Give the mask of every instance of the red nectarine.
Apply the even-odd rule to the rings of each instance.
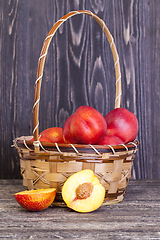
[[[115,145],[124,144],[124,143],[119,137],[112,135],[105,135],[98,143],[98,145]]]
[[[43,137],[45,137],[51,140],[52,143],[64,143],[63,135],[62,132],[62,128],[58,127],[50,127],[52,128],[48,128],[41,132],[40,135]]]
[[[138,120],[136,116],[131,112],[125,108],[116,108],[108,113],[105,117],[107,124],[107,134],[110,135],[114,135],[118,137],[124,141],[124,143],[127,143],[131,141],[135,140],[136,137],[138,132]]]
[[[39,139],[40,142],[50,142],[51,144],[52,141],[46,137],[42,136],[40,136]],[[29,141],[34,141],[34,138],[33,138]]]
[[[104,136],[106,132],[107,128],[107,125],[105,119],[100,112],[93,108],[94,107],[86,106],[80,106],[73,115],[70,124],[70,129],[72,136],[78,143],[87,144],[95,144],[101,140]]]
[[[69,143],[74,144],[72,143],[77,143],[73,136],[72,135],[70,130],[70,126],[71,120],[73,115],[72,115],[68,117],[63,126],[62,132],[64,141],[65,143]]]

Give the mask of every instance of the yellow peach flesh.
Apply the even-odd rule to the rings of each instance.
[[[86,169],[72,175],[65,183],[62,189],[62,196],[67,206],[72,209],[79,212],[89,212],[93,211],[97,209],[102,205],[105,195],[105,189],[102,185],[99,180],[94,174],[92,170]],[[92,192],[88,194],[90,195],[89,196],[83,199],[84,198],[81,199],[77,198],[76,191],[77,187],[78,187],[84,183],[91,183],[93,186]]]

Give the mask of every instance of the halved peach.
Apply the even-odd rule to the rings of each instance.
[[[97,177],[95,176],[93,171],[89,169],[85,169],[78,172],[72,175],[67,179],[62,188],[62,196],[64,201],[68,207],[78,212],[90,212],[95,210],[99,208],[102,204],[104,200],[105,194],[105,189],[102,185]]]
[[[47,208],[51,205],[55,198],[56,192],[56,188],[50,188],[48,189],[28,190],[20,192],[14,194],[16,201],[24,208],[30,211],[41,211]]]

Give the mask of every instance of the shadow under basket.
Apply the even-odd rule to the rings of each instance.
[[[34,150],[33,141],[29,141],[33,137],[21,137],[14,140],[14,146],[16,147],[19,154],[20,160],[21,173],[23,177],[23,184],[26,190],[55,187],[57,190],[56,198],[53,203],[54,205],[63,206],[65,205],[62,198],[61,193],[62,186],[69,176],[83,169],[91,169],[99,179],[106,190],[106,195],[103,205],[113,204],[122,201],[126,191],[128,182],[131,175],[132,166],[139,143],[138,140],[125,145],[109,146],[74,144],[59,144],[40,142],[41,149],[40,149],[39,153],[35,153]]]
[[[40,142],[39,139],[39,113],[40,93],[43,74],[44,64],[50,43],[58,28],[68,19],[73,16],[81,14],[85,14],[96,20],[104,32],[106,36],[113,56],[115,72],[116,87],[115,108],[119,108],[121,103],[121,97],[122,93],[121,88],[121,75],[119,58],[114,40],[109,30],[102,19],[90,11],[84,10],[80,10],[74,11],[68,13],[55,23],[45,39],[43,45],[38,62],[37,74],[35,84],[33,111],[33,133],[34,141],[30,141],[32,137],[22,137],[14,139],[14,146],[16,147],[20,157],[20,161],[21,173],[23,177],[23,186],[28,189],[53,188],[57,189],[56,199],[53,203],[54,205],[65,206],[61,194],[62,187],[67,178],[79,171],[85,169],[91,169],[99,179],[106,190],[106,194],[104,202],[105,205],[112,204],[122,201],[126,190],[128,181],[131,175],[132,164],[139,144],[137,140],[131,143],[125,145],[109,146],[74,144],[59,144]]]

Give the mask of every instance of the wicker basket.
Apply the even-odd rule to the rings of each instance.
[[[41,83],[46,55],[52,38],[61,24],[69,18],[77,14],[87,14],[96,20],[102,28],[106,35],[112,52],[115,66],[116,86],[115,108],[120,107],[121,97],[121,76],[119,59],[113,38],[105,24],[100,18],[91,12],[83,10],[84,11],[74,11],[69,13],[56,22],[48,34],[44,42],[38,62],[37,77],[35,84],[35,90],[33,112],[33,129],[34,141],[30,141],[32,136],[16,138],[14,141],[14,145],[19,153],[20,161],[21,173],[23,177],[23,184],[26,189],[34,189],[56,187],[57,193],[54,205],[65,206],[61,194],[61,189],[66,179],[74,173],[84,169],[92,169],[97,177],[98,177],[106,190],[106,195],[103,205],[111,204],[119,202],[123,200],[123,197],[126,191],[128,181],[131,175],[132,164],[139,144],[137,140],[126,145],[110,146],[75,144],[59,144],[40,142],[39,139],[39,106]]]

